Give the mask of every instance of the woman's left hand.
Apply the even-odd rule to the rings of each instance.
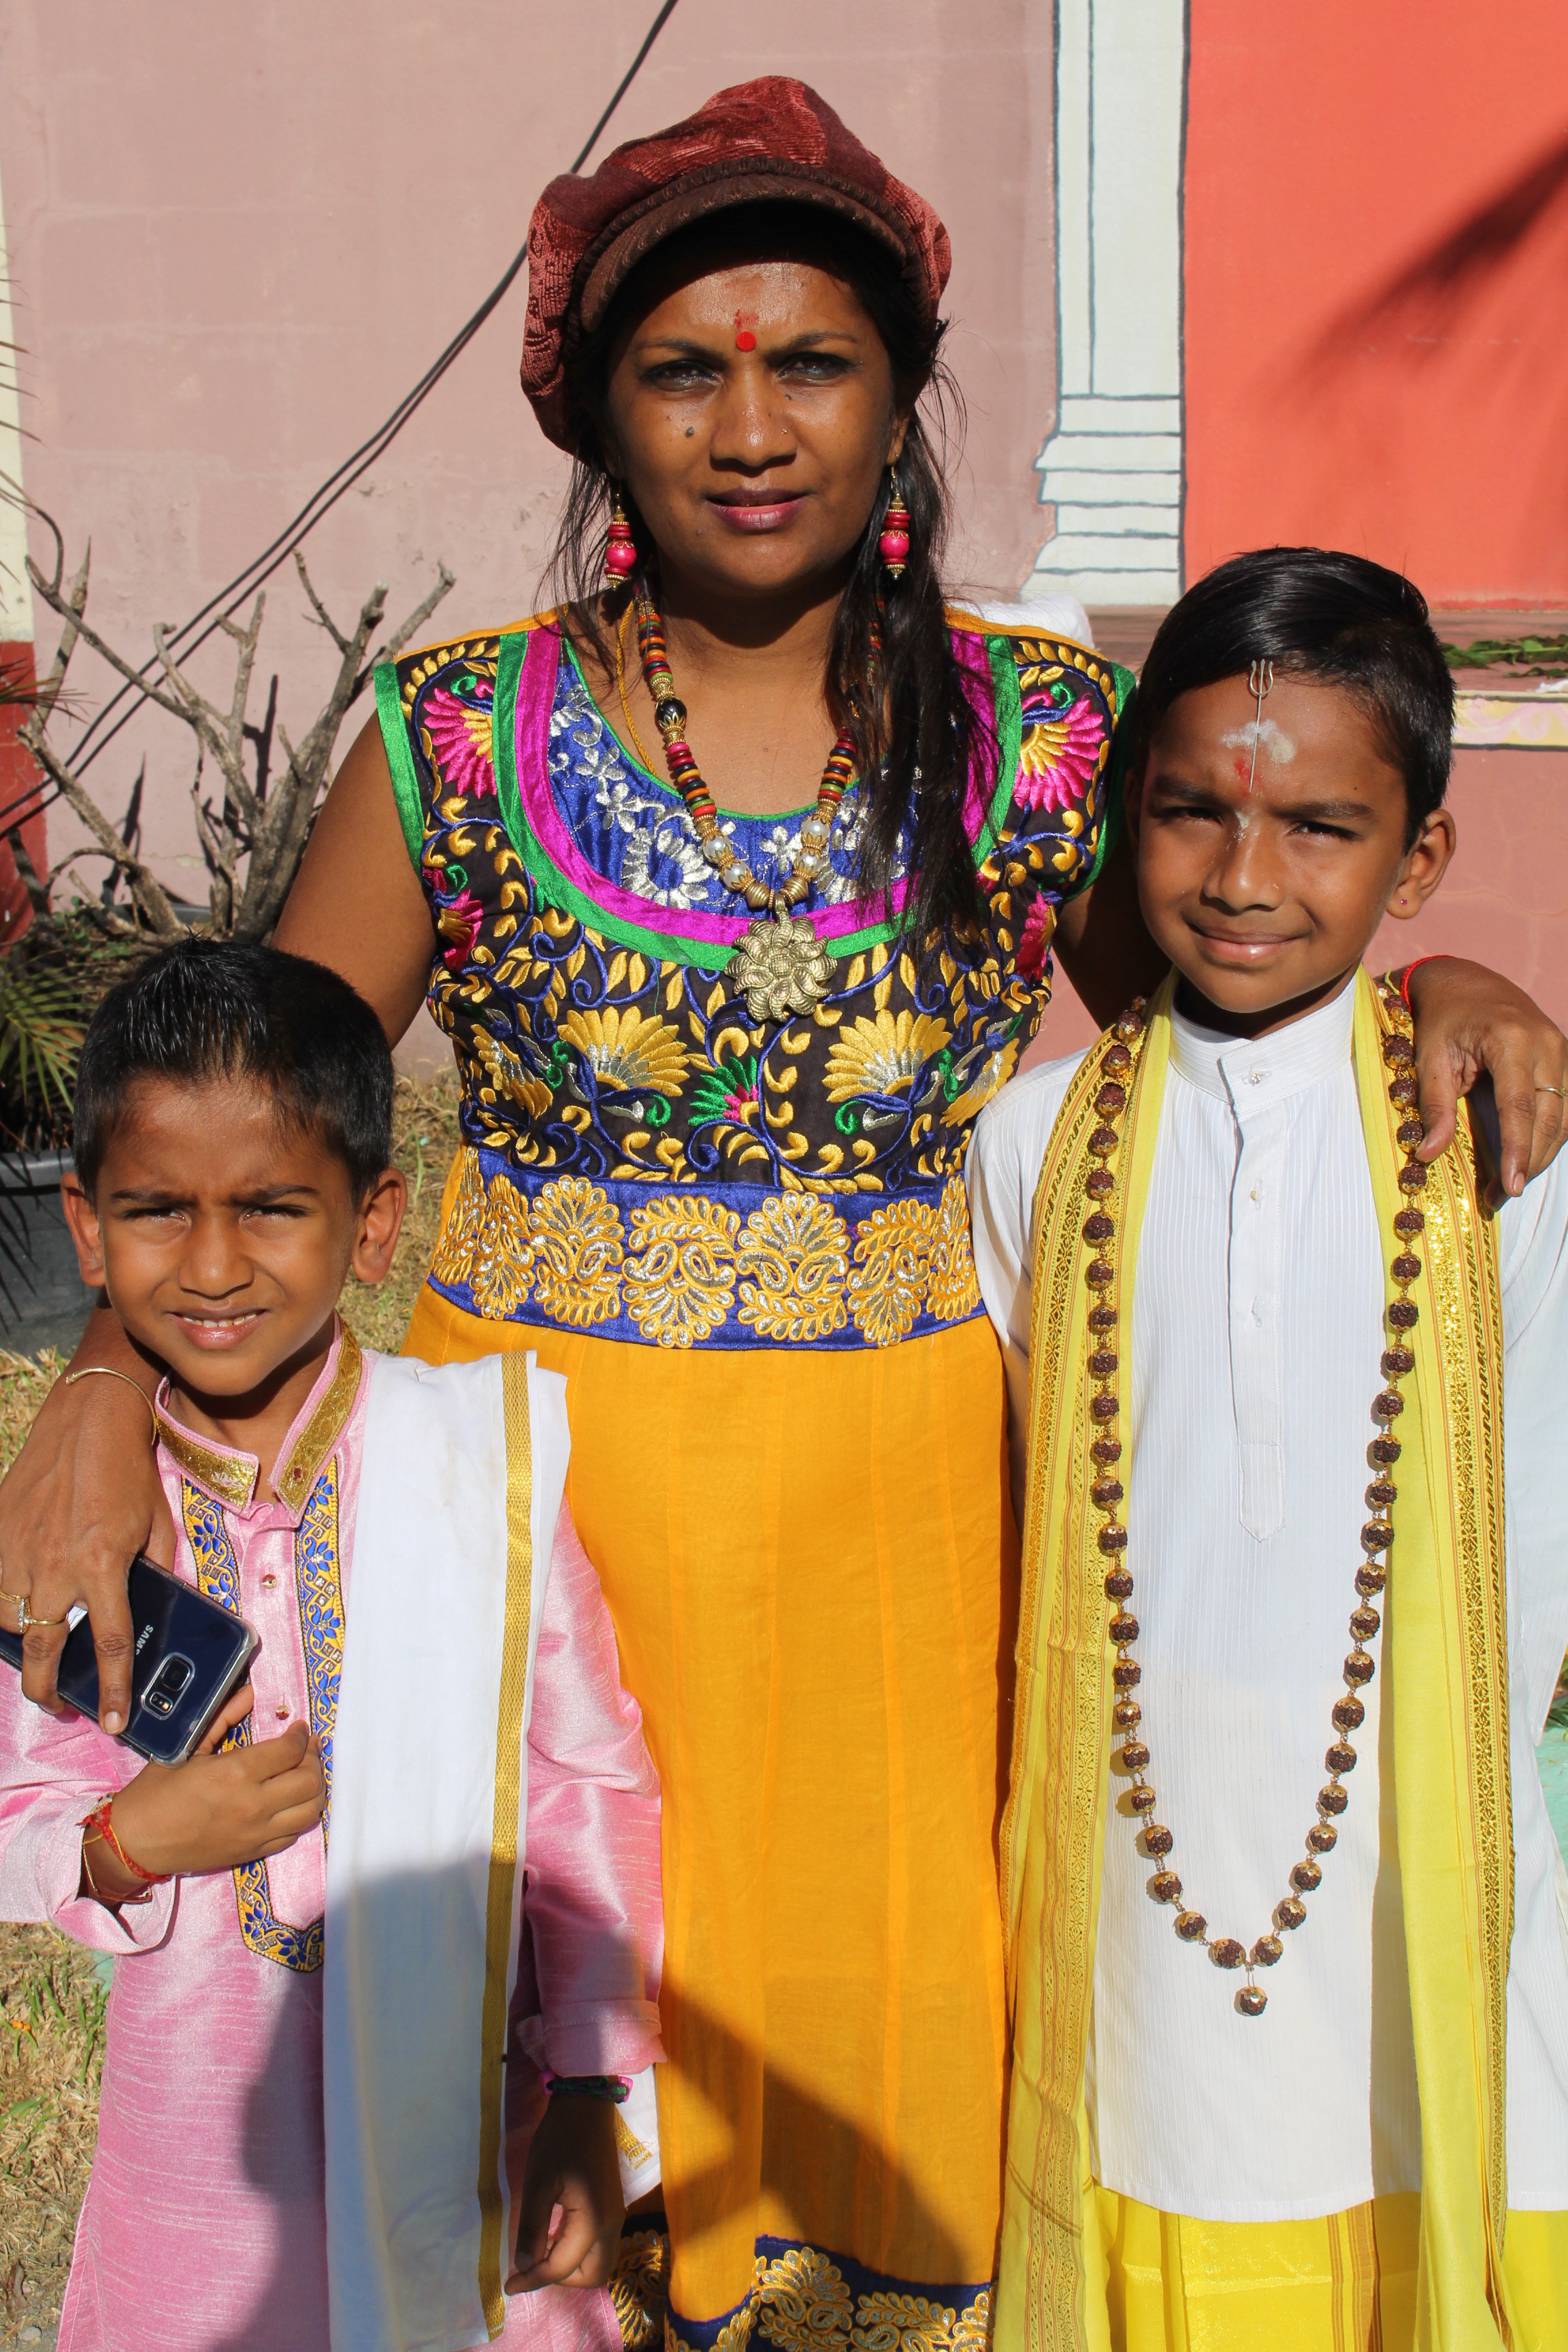
[[[1411,975],[1409,993],[1415,1019],[1419,1109],[1426,1132],[1417,1157],[1430,1161],[1453,1140],[1457,1103],[1486,1070],[1492,1076],[1501,1139],[1500,1178],[1489,1184],[1486,1195],[1494,1206],[1506,1195],[1515,1195],[1552,1160],[1568,1132],[1568,1101],[1560,1090],[1568,1086],[1568,1039],[1523,991],[1491,970],[1465,959],[1442,957],[1425,961]]]

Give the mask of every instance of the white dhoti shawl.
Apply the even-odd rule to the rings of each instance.
[[[537,1642],[569,1454],[564,1380],[521,1354],[435,1369],[407,1359],[377,1359],[372,1371],[335,1737],[326,1893],[323,2022],[328,2244],[332,2352],[459,2352],[500,2335],[516,2217],[510,2212],[502,2113],[508,2017],[517,1978],[528,1807],[528,1732]],[[628,2197],[658,2179],[651,2074],[638,2077],[618,2136]]]

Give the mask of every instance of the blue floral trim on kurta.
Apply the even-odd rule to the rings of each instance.
[[[998,771],[977,790],[971,822],[985,922],[975,937],[912,955],[895,920],[854,901],[851,879],[863,801],[858,785],[846,795],[823,893],[834,983],[809,1018],[754,1024],[725,979],[714,927],[737,912],[700,857],[680,797],[629,759],[551,626],[428,648],[377,673],[377,698],[398,803],[438,933],[430,1008],[453,1042],[462,1085],[462,1167],[430,1279],[437,1294],[479,1316],[669,1346],[858,1348],[921,1336],[981,1311],[962,1202],[962,1168],[973,1121],[1036,1034],[1050,992],[1050,942],[1059,904],[1093,877],[1105,837],[1111,731],[1131,680],[1083,648],[1059,641],[954,630],[972,676],[991,680]],[[798,830],[796,818],[727,818],[753,868],[772,874]]]
[[[338,1538],[338,1465],[331,1455],[313,1486],[296,1534],[295,1552],[312,1731],[320,1739],[330,1814],[331,1756],[343,1640],[343,1616]],[[274,1912],[267,1861],[258,1859],[233,1868],[239,1930],[246,1946],[258,1957],[303,1975],[320,1969],[323,1956],[323,1923],[321,1917],[300,1926],[279,1920]],[[237,1618],[242,1613],[239,1570],[221,1505],[187,1476],[181,1485],[183,1526],[191,1548],[199,1589]],[[247,1747],[253,1738],[248,1717],[225,1733],[219,1752]],[[322,1815],[322,1834],[327,1837],[329,1814]]]

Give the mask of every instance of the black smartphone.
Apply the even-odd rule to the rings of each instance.
[[[216,1601],[139,1554],[129,1570],[129,1597],[135,1644],[130,1718],[122,1738],[150,1761],[173,1765],[188,1757],[227,1697],[240,1682],[258,1640],[250,1627]],[[89,1622],[83,1612],[71,1627],[59,1657],[56,1684],[60,1696],[84,1715],[96,1718],[100,1699],[96,1658]],[[22,1663],[22,1636],[0,1627],[0,1657],[19,1669]]]

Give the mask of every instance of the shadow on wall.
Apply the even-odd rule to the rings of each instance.
[[[1455,508],[1502,497],[1523,518],[1513,534],[1520,562],[1559,569],[1568,495],[1568,340],[1562,328],[1568,287],[1568,140],[1565,134],[1480,205],[1424,247],[1378,285],[1347,303],[1274,372],[1273,398],[1279,405],[1311,414],[1320,446],[1353,448],[1355,469],[1394,478],[1421,463],[1416,413],[1440,403],[1469,419],[1467,444],[1476,461],[1468,479],[1420,482],[1416,494]],[[1514,478],[1505,488],[1492,469],[1501,464]]]

